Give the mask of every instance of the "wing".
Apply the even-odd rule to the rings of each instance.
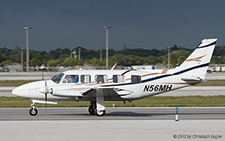
[[[104,99],[107,100],[119,100],[123,99],[121,98],[121,94],[120,96],[113,88],[96,88],[98,89],[94,88],[93,90],[93,88],[89,90],[82,94],[84,98],[85,97],[89,99],[87,100],[93,101],[95,100],[97,96],[104,96]]]
[[[76,88],[78,87],[64,86],[62,86],[58,87],[50,88],[49,93],[55,96],[64,97],[75,97],[84,98],[89,100],[93,100],[98,96],[104,96],[105,100],[119,100],[123,99],[120,97],[123,96],[128,95],[132,93],[132,91],[121,89],[117,89],[110,87],[111,88],[105,87],[82,87]]]

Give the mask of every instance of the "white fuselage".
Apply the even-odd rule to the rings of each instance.
[[[91,89],[113,89],[120,97],[114,97],[106,96],[104,101],[119,101],[132,100],[144,98],[150,96],[156,95],[165,92],[180,88],[197,83],[187,83],[181,79],[182,74],[178,75],[174,75],[172,70],[152,70],[148,71],[124,70],[73,70],[69,71],[63,72],[61,77],[54,81],[53,79],[47,80],[48,94],[48,100],[51,101],[77,100],[80,101],[89,101],[91,97],[83,95],[86,92]],[[13,94],[22,97],[32,99],[44,100],[44,93],[40,91],[45,88],[45,81],[38,81],[23,85],[13,90]],[[76,75],[78,79],[76,83],[65,80],[67,76],[71,76]],[[81,82],[81,76],[88,76],[88,82]],[[98,82],[98,76],[102,76],[104,82]],[[115,79],[115,74],[117,77],[117,82]],[[132,78],[136,76],[138,78]]]

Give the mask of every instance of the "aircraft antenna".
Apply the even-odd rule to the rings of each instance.
[[[115,63],[113,67],[112,66],[111,70],[114,70],[115,66],[116,68],[117,63]]]
[[[45,105],[47,108],[47,96],[48,92],[47,81],[45,77]]]

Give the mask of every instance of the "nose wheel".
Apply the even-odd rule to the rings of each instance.
[[[32,108],[29,110],[29,114],[32,116],[36,116],[38,114],[38,110],[36,108]]]
[[[38,114],[38,110],[35,108],[35,104],[34,102],[31,106],[33,107],[29,110],[29,114],[32,116],[36,116]]]

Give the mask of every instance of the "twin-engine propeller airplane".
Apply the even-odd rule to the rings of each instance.
[[[31,99],[33,103],[29,112],[31,116],[36,116],[38,112],[35,106],[36,103],[57,104],[58,101],[90,101],[90,106],[88,110],[91,115],[103,116],[105,113],[104,101],[130,101],[147,97],[156,95],[188,86],[200,83],[205,79],[206,72],[214,50],[217,39],[204,39],[198,46],[182,64],[174,69],[166,70],[96,70],[71,70],[63,72],[53,77],[49,80],[33,82],[15,88],[12,92],[14,95],[25,98]]]

